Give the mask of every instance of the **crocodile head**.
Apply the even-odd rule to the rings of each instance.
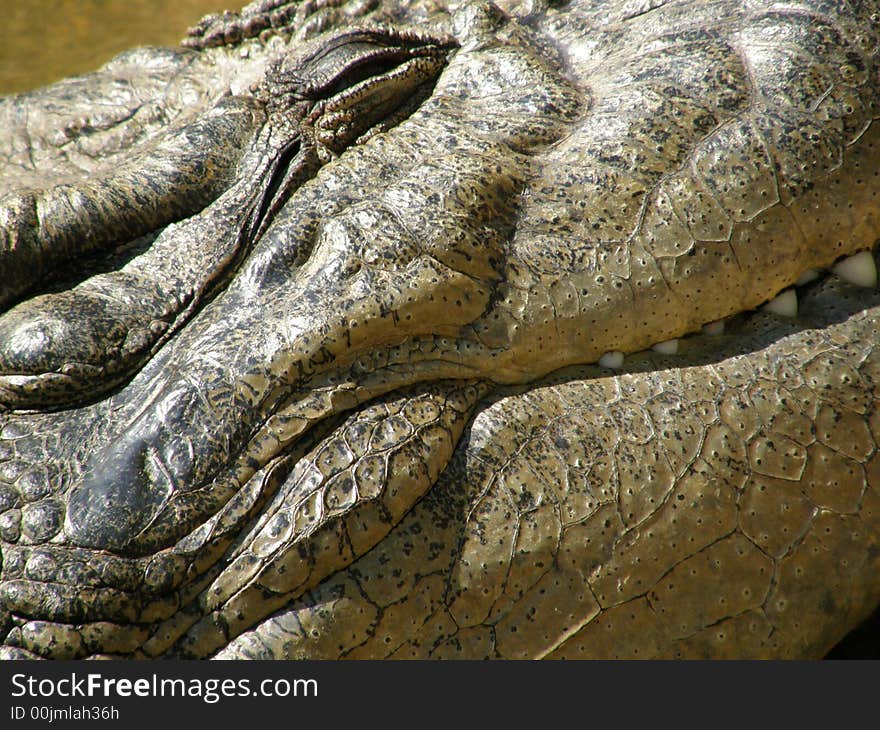
[[[874,5],[838,17],[830,8],[744,9],[739,3],[569,4],[556,10],[468,1],[456,9],[355,4],[308,13],[306,6],[257,4],[194,28],[187,53],[144,51],[118,59],[96,75],[7,101],[9,128],[2,295],[11,306],[0,321],[0,491],[6,645],[43,655],[158,654],[249,656],[513,656],[696,655],[779,656],[820,654],[878,603],[874,390],[875,272],[871,251],[880,231],[879,40]],[[162,111],[117,92],[125,76]],[[34,115],[50,132],[31,132]]]

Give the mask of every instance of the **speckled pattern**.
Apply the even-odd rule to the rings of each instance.
[[[654,2],[484,3],[260,0],[238,13],[206,18],[178,51],[132,51],[95,74],[1,102],[0,287],[10,309],[0,316],[0,623],[6,657],[164,656],[244,658],[822,657],[880,602],[880,364],[877,353],[880,295],[828,272],[797,289],[797,317],[754,310],[794,285],[803,272],[874,247],[880,235],[880,6],[875,2]],[[617,372],[592,364],[611,351],[627,355]]]

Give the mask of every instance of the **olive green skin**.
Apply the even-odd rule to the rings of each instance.
[[[11,309],[0,317],[0,366],[0,525],[2,622],[7,656],[83,657],[384,658],[818,657],[869,614],[880,601],[879,295],[827,273],[797,289],[799,312],[793,319],[756,309],[796,283],[803,272],[873,248],[880,235],[880,36],[877,3],[807,2],[772,12],[741,2],[593,3],[585,0],[554,7],[533,3],[291,5],[266,1],[199,25],[180,52],[137,50],[90,76],[2,102],[6,237],[35,260],[6,266]],[[281,124],[273,102],[299,61],[342,30],[379,23],[415,27],[445,42],[443,69],[424,98],[365,135],[334,146],[321,113]],[[280,167],[266,162],[295,133],[314,143],[316,163],[241,255],[211,246],[250,225],[248,204]],[[141,185],[167,221],[148,231],[134,225]],[[93,196],[88,216],[56,203],[69,195]],[[59,276],[55,291],[27,298],[41,275]],[[594,364],[611,350],[628,355],[617,372]],[[201,261],[217,258],[224,274],[203,283]],[[98,274],[69,273],[64,268],[88,255]],[[680,337],[677,355],[660,355],[647,348]],[[96,265],[94,249],[127,243]],[[700,328],[726,319],[723,336]]]

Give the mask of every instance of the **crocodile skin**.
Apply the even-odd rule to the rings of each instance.
[[[0,316],[0,595],[5,655],[264,658],[491,657],[822,657],[880,602],[876,386],[878,293],[847,281],[838,261],[873,248],[880,235],[879,11],[874,2],[573,2],[551,7],[536,3],[263,2],[201,22],[180,52],[137,50],[90,76],[3,101],[0,271],[10,309]],[[799,303],[794,318],[759,308],[780,294]]]

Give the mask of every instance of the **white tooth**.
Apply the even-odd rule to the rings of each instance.
[[[807,269],[799,276],[795,283],[795,286],[802,286],[807,284],[819,278],[820,272],[816,269]]]
[[[678,338],[666,341],[657,343],[652,346],[652,350],[658,353],[666,355],[673,355],[677,353],[678,349]]]
[[[598,360],[598,364],[602,367],[613,369],[620,369],[624,362],[624,354],[619,351],[611,351],[606,353]]]
[[[708,323],[702,326],[702,333],[709,336],[716,336],[720,335],[724,332],[725,326],[724,320],[719,320],[714,322]]]
[[[854,285],[869,288],[877,287],[877,271],[873,256],[870,251],[863,251],[844,259],[835,264],[832,271],[844,280]]]
[[[763,305],[762,310],[786,317],[796,317],[798,309],[797,295],[793,289],[787,289],[772,300]]]

